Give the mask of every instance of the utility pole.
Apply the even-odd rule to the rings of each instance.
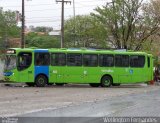
[[[74,22],[74,46],[76,46],[76,26],[75,13],[75,0],[73,0],[73,10]]]
[[[25,41],[24,37],[25,29],[25,12],[24,14],[25,9],[24,0],[22,0],[22,15],[21,19],[22,23],[21,32],[21,48],[24,48],[25,46]]]
[[[67,3],[65,4],[70,3],[71,5],[71,1],[67,1],[63,0],[59,1],[60,0],[56,0],[57,3],[60,2],[62,3],[61,18],[61,48],[63,48],[64,44],[64,3]]]
[[[5,48],[6,50],[9,46],[8,41],[7,29],[7,25],[6,23],[5,30]]]

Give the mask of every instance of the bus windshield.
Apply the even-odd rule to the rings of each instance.
[[[11,70],[15,68],[16,68],[16,55],[6,55],[5,60],[5,65],[4,69],[7,70]]]

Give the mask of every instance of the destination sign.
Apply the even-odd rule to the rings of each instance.
[[[12,49],[10,49],[5,52],[8,54],[16,54],[16,51]]]

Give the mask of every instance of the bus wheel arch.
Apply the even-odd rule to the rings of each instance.
[[[44,74],[38,74],[35,78],[35,83],[37,87],[45,87],[48,83],[48,77]]]
[[[107,74],[106,74],[102,76],[101,81],[101,86],[104,87],[110,87],[113,83],[113,79],[111,75]]]

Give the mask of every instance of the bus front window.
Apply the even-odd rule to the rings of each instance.
[[[7,70],[11,70],[15,68],[16,68],[16,55],[6,55],[5,61],[5,65],[4,69]]]
[[[29,67],[30,67],[32,60],[32,54],[31,53],[21,52],[20,54],[19,52],[18,59],[18,70],[23,70]]]

